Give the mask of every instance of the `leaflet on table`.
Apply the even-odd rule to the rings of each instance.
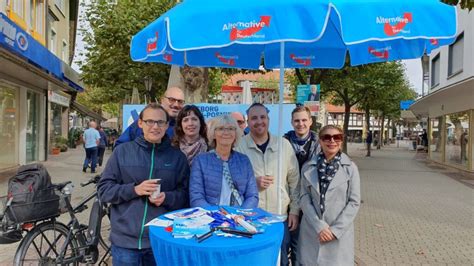
[[[191,238],[197,235],[201,235],[206,233],[210,231],[209,223],[212,222],[212,218],[206,215],[206,216],[210,218],[196,219],[191,219],[175,218],[173,222],[173,237],[178,238]]]
[[[177,218],[193,218],[201,216],[207,213],[208,212],[204,209],[200,207],[195,207],[197,208],[192,208],[183,210],[176,212],[165,214],[164,217],[173,220]]]
[[[173,221],[169,220],[164,220],[159,218],[155,218],[146,224],[145,226],[152,226],[165,227],[169,226],[173,224]]]

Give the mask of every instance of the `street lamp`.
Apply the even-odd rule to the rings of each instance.
[[[146,91],[147,91],[150,98],[149,102],[152,102],[151,92],[153,80],[153,78],[149,76],[145,76],[144,81]]]

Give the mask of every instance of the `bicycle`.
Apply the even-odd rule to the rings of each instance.
[[[73,186],[70,181],[58,184],[53,184],[52,187],[59,192],[62,197],[63,208],[70,216],[70,221],[66,224],[60,222],[56,219],[60,214],[46,219],[10,226],[10,230],[19,229],[26,233],[17,249],[14,259],[14,265],[71,265],[77,265],[80,263],[95,263],[108,265],[106,261],[110,255],[110,244],[105,241],[101,235],[101,228],[102,220],[105,216],[109,217],[109,206],[100,202],[96,191],[84,198],[77,206],[73,207],[70,202],[70,198]],[[88,225],[81,224],[76,215],[88,208],[87,203],[94,199],[89,217],[89,221]],[[85,183],[81,183],[82,187],[92,184],[97,184],[101,176],[97,175]],[[105,252],[99,261],[99,243]]]

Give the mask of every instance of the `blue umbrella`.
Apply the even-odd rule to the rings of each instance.
[[[397,60],[418,58],[436,48],[453,43],[455,39],[457,26],[456,8],[442,3],[437,0],[309,0],[186,0],[164,14],[134,36],[131,43],[131,57],[134,61],[208,67],[219,67],[253,69],[259,69],[263,58],[264,65],[266,69],[280,68],[280,84],[279,103],[283,102],[283,92],[284,68],[342,68],[348,55],[352,66]],[[278,183],[281,184],[281,163],[282,157],[280,153]],[[280,103],[279,121],[282,121],[282,107]],[[280,124],[278,134],[282,135]],[[281,151],[281,140],[278,147]]]

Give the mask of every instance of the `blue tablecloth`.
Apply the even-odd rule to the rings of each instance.
[[[212,265],[225,266],[231,265],[248,266],[254,265],[263,266],[267,265],[272,266],[277,265],[278,256],[283,236],[283,223],[276,223],[268,226],[263,234],[257,234],[250,238],[225,237],[213,235],[208,239],[200,243],[193,239],[187,239],[173,238],[172,234],[168,232],[162,227],[151,226],[149,230],[151,245],[157,265],[162,266],[170,265],[175,266],[179,265],[208,266]]]

